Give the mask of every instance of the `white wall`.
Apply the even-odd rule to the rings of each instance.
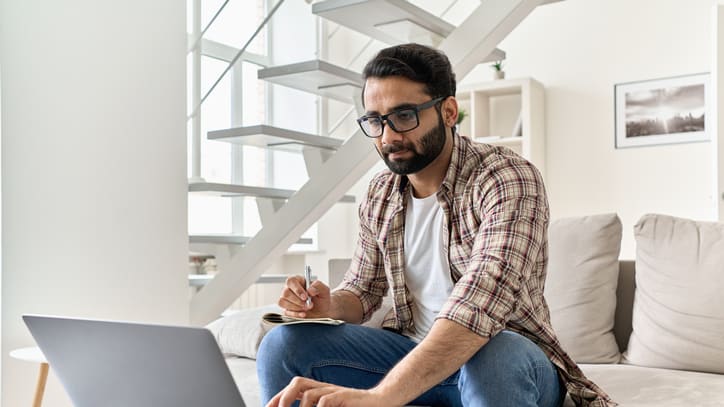
[[[2,97],[0,97],[0,350],[3,349],[2,333],[3,333],[1,320],[2,322],[2,277],[3,273],[2,262],[2,189],[2,113]],[[2,367],[1,356],[0,359],[0,405],[2,398],[2,387],[1,385],[3,376],[2,373]],[[2,95],[2,59],[0,56],[0,95]]]
[[[508,77],[533,76],[546,86],[547,184],[553,217],[558,217],[617,211],[624,224],[623,258],[634,258],[632,227],[643,213],[655,212],[706,220],[715,219],[713,180],[715,170],[712,158],[712,142],[625,149],[614,149],[614,84],[633,81],[704,72],[711,70],[712,11],[715,0],[690,1],[686,0],[567,0],[538,8],[499,45],[507,54],[506,68]],[[478,66],[465,80],[473,82],[490,79],[490,67]]]
[[[105,2],[89,0],[48,1],[6,0],[0,1],[0,37],[2,69],[2,371],[2,406],[30,406],[38,367],[8,358],[9,350],[34,344],[21,319],[23,313],[42,313],[180,324],[188,322],[186,206],[185,3],[173,0]],[[44,405],[56,406],[70,405],[57,381],[51,376]]]

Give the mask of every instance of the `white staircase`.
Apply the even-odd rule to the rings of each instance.
[[[212,252],[218,257],[220,272],[212,279],[208,277],[194,277],[193,285],[204,286],[191,300],[191,323],[201,325],[215,319],[250,286],[262,278],[264,271],[293,244],[332,206],[340,202],[353,202],[354,198],[344,194],[379,160],[370,140],[358,130],[345,141],[266,125],[258,125],[215,131],[208,134],[209,139],[239,144],[303,152],[310,180],[297,191],[227,184],[201,182],[189,184],[189,192],[226,196],[256,196],[263,228],[253,237],[231,236],[192,236],[190,240],[195,251]],[[326,0],[313,3],[312,13],[389,44],[413,41],[436,46],[449,56],[458,79],[462,79],[478,63],[504,58],[504,53],[496,48],[497,44],[539,5],[550,2],[545,0],[483,0],[474,12],[457,27],[404,0]],[[355,105],[361,115],[360,94],[363,84],[359,73],[321,60],[312,60],[263,69],[258,72],[259,79]]]
[[[293,88],[344,102],[355,103],[355,96],[360,94],[363,84],[359,73],[319,60],[313,60],[288,65],[266,68],[258,72],[258,77],[269,82]]]
[[[406,0],[328,0],[313,4],[312,12],[319,16],[383,42],[392,45],[413,42],[436,47],[456,29],[453,25]],[[491,52],[478,63],[505,59],[505,52],[494,47]]]
[[[329,150],[336,150],[343,144],[343,140],[337,138],[325,137],[267,125],[254,125],[256,126],[237,127],[229,129],[208,132],[208,140],[224,141],[236,144],[253,146],[265,148],[273,148],[281,150],[302,152],[304,147],[312,147]]]
[[[228,184],[199,182],[189,184],[189,192],[203,193],[209,195],[227,197],[234,197],[247,196],[251,197],[284,200],[291,198],[298,191],[274,188]],[[339,202],[355,203],[355,196],[346,195],[339,198]]]

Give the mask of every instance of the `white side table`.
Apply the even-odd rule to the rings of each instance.
[[[10,356],[19,360],[38,363],[40,365],[39,372],[33,404],[33,407],[41,407],[42,401],[47,380],[48,370],[49,372],[49,366],[46,359],[41,350],[37,347],[28,347],[14,350],[10,352]]]

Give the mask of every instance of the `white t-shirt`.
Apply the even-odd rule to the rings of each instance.
[[[412,309],[414,326],[402,333],[419,343],[427,335],[442,307],[452,292],[453,284],[447,259],[447,250],[444,246],[442,236],[443,231],[444,213],[438,202],[435,194],[428,197],[420,199],[410,196],[406,210],[404,250],[405,256],[405,281],[412,297]]]

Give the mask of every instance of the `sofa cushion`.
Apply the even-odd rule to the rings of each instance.
[[[234,355],[252,359],[256,358],[257,351],[262,339],[265,335],[272,327],[262,323],[262,315],[271,312],[282,312],[281,308],[276,305],[269,305],[260,307],[244,309],[230,312],[222,317],[210,323],[206,327],[214,336],[223,354]]]
[[[614,401],[625,407],[698,406],[724,406],[724,375],[644,367],[616,364],[584,364],[579,366],[588,378],[604,389]],[[568,397],[563,407],[574,406]]]
[[[577,363],[618,363],[620,355],[613,331],[618,275],[618,262],[622,229],[620,220],[616,214],[599,215],[558,219],[551,222],[549,229],[549,260],[545,290],[545,297],[551,312],[551,323],[563,347]]]
[[[724,287],[724,223],[700,222],[668,216],[648,214],[642,217],[634,228],[636,243],[636,289],[632,322],[633,329],[624,362],[644,366],[724,373]]]

